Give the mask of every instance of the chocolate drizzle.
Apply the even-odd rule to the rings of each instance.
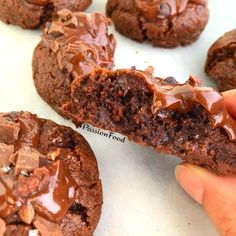
[[[155,78],[152,74],[147,71],[144,72],[138,71],[136,73],[147,82],[150,88],[153,92],[153,96],[152,113],[155,114],[158,110],[167,108],[181,112],[186,112],[190,111],[194,104],[197,103],[204,107],[208,111],[210,115],[210,121],[213,127],[216,128],[220,127],[224,128],[229,136],[230,140],[236,141],[236,122],[230,115],[226,109],[224,105],[224,101],[222,95],[216,91],[211,88],[205,87],[199,87],[201,81],[197,78],[191,76],[188,81],[184,84],[166,84],[163,80],[159,78]]]
[[[59,160],[47,167],[49,171],[50,177],[49,183],[46,189],[34,195],[30,200],[32,204],[35,208],[36,213],[49,220],[55,222],[62,219],[66,214],[68,210],[71,206],[75,199],[75,182],[71,176],[69,171],[63,161]]]
[[[113,35],[109,35],[107,32],[108,21],[106,17],[98,13],[94,13],[90,15],[85,13],[72,13],[67,10],[58,11],[59,20],[52,23],[48,24],[44,32],[43,40],[57,56],[58,63],[61,70],[66,69],[76,77],[88,74],[96,67],[99,67],[111,69],[114,65],[113,59],[115,46],[115,41]]]
[[[187,5],[191,3],[192,4],[207,5],[207,0],[152,0],[148,1],[144,0],[135,0],[135,4],[137,8],[138,8],[142,15],[145,19],[151,21],[155,21],[158,19],[165,19],[169,17],[172,17],[182,12],[186,9]]]

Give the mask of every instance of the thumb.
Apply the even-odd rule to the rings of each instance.
[[[176,167],[176,177],[178,182],[189,195],[196,201],[203,206],[204,209],[212,221],[216,228],[222,236],[236,236],[236,176],[227,177],[223,177],[217,176],[202,168],[188,164],[183,164]]]
[[[232,90],[230,90],[223,93],[222,93],[224,100],[225,107],[226,107],[231,116],[236,119],[236,89]]]

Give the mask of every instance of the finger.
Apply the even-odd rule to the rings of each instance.
[[[236,119],[236,89],[232,90],[230,90],[223,93],[222,94],[224,98],[224,102],[227,109],[231,116]]]
[[[201,204],[212,221],[216,228],[222,236],[236,236],[236,177],[220,177],[215,175],[200,167],[195,166],[188,164],[184,164],[176,167],[176,176],[177,180],[186,192],[195,200],[200,204]]]

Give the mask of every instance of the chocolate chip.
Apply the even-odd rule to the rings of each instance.
[[[159,7],[159,9],[158,13],[157,18],[161,19],[165,19],[167,17],[171,15],[171,8],[169,4],[167,3],[161,3]]]
[[[18,153],[16,161],[15,171],[15,175],[19,175],[22,171],[28,172],[28,173],[39,167],[39,161],[40,157],[38,152],[33,149],[29,147],[24,147],[18,151]]]
[[[6,117],[0,117],[0,142],[3,143],[11,144],[17,141],[19,132],[20,130],[20,124],[18,123],[13,122],[13,121]]]
[[[163,80],[168,84],[178,84],[178,83],[174,77],[168,77],[165,79]]]
[[[18,213],[22,221],[27,224],[31,224],[35,215],[35,213],[33,207],[30,203],[27,204],[22,206]]]
[[[35,220],[34,220],[33,224],[36,229],[38,229],[39,233],[44,236],[63,236],[63,235],[58,225],[49,221],[48,221],[43,218],[39,216],[36,216]]]
[[[50,178],[48,169],[44,167],[40,168],[38,168],[33,171],[33,174],[28,177],[21,175],[19,176],[17,182],[16,180],[15,194],[20,197],[27,197],[31,196],[36,193],[45,189],[48,185]]]

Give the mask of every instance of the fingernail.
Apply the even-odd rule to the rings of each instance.
[[[186,167],[182,165],[178,165],[175,170],[175,172],[176,178],[178,182],[185,191],[187,193],[197,202],[200,204],[202,204],[204,191],[204,185],[202,179],[194,172],[189,168]]]

